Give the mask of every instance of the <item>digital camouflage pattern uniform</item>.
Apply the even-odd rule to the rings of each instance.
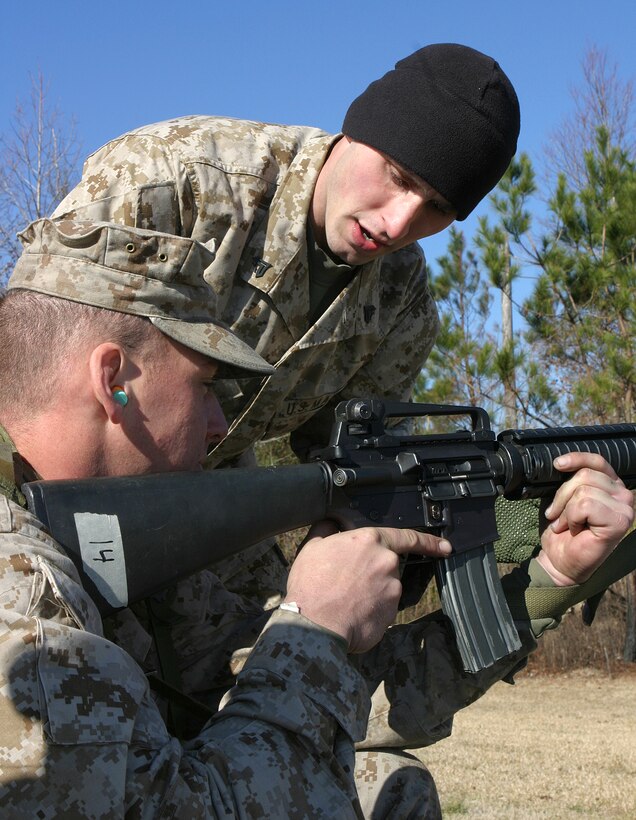
[[[37,479],[20,460],[5,430],[0,426],[0,736],[0,804],[3,818],[114,817],[130,816],[208,818],[317,817],[440,817],[436,789],[425,766],[408,754],[383,755],[370,751],[354,755],[353,741],[364,736],[369,708],[368,688],[347,660],[343,640],[300,616],[279,610],[270,617],[219,712],[187,742],[180,742],[165,728],[165,704],[151,693],[146,676],[158,671],[153,639],[131,609],[123,611],[118,646],[110,641],[92,599],[83,589],[73,563],[26,509],[16,482]],[[232,597],[218,582],[213,598]]]

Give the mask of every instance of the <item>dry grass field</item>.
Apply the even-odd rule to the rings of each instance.
[[[515,687],[500,682],[479,701],[457,715],[452,737],[418,753],[436,779],[445,818],[486,818],[490,820],[567,820],[586,818],[609,820],[634,820],[636,816],[636,672],[624,672],[610,676],[606,672],[589,669],[558,675],[534,675],[526,671],[519,675]]]

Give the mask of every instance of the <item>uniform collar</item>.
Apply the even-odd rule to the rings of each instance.
[[[272,200],[267,218],[267,229],[262,255],[244,278],[253,287],[268,295],[293,337],[297,342],[305,337],[308,344],[319,343],[323,335],[331,340],[373,331],[377,324],[377,301],[379,284],[377,275],[381,260],[377,259],[359,267],[353,279],[334,302],[308,331],[307,318],[310,312],[307,237],[307,219],[317,178],[332,147],[343,135],[339,134],[322,136],[309,140],[299,151],[291,163]]]
[[[25,482],[38,480],[39,477],[29,463],[21,457],[7,430],[0,423],[0,493],[26,508],[26,500],[20,489]]]
[[[299,151],[292,161],[272,200],[267,217],[267,226],[262,255],[244,277],[251,286],[268,295],[292,331],[293,335],[297,337],[296,316],[302,316],[304,324],[309,311],[309,293],[306,273],[308,264],[306,237],[307,220],[316,181],[331,148],[341,135],[326,135],[309,140]]]

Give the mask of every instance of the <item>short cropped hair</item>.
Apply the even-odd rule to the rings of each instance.
[[[27,290],[10,290],[0,298],[0,409],[24,407],[33,413],[43,409],[55,390],[62,389],[59,383],[62,363],[66,367],[73,365],[74,352],[85,347],[88,342],[112,341],[130,352],[138,350],[159,333],[147,318],[91,306]]]

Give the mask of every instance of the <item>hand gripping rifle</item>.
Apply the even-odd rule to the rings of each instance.
[[[435,562],[435,572],[443,610],[452,621],[465,668],[475,673],[521,647],[500,583],[492,543],[498,539],[494,504],[499,495],[514,499],[551,496],[568,475],[557,472],[552,463],[555,456],[576,450],[601,454],[628,486],[636,486],[636,424],[505,431],[495,438],[486,412],[482,408],[358,400],[339,403],[328,446],[313,453],[313,462],[301,465],[74,480],[38,481],[23,486],[29,507],[70,555],[103,615],[122,608],[267,537],[330,518],[346,529],[370,525],[420,529],[449,538],[454,550],[450,557]],[[386,418],[416,417],[426,420],[457,416],[470,418],[470,429],[418,435],[396,435],[386,428]]]

